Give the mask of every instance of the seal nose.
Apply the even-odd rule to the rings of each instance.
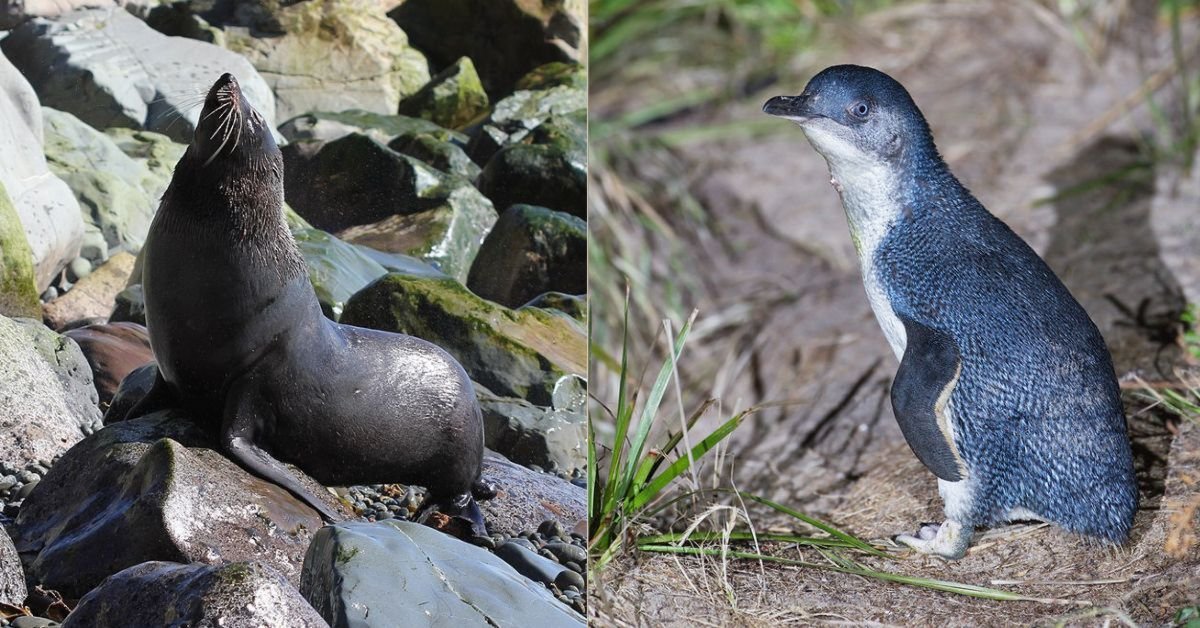
[[[219,88],[228,85],[237,85],[237,81],[235,77],[230,73],[224,73],[218,80],[215,86]]]

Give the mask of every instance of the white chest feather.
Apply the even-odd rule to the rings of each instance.
[[[902,357],[906,344],[906,334],[902,323],[895,315],[873,265],[874,253],[903,211],[897,191],[898,185],[889,166],[836,136],[819,129],[805,127],[805,133],[810,141],[827,160],[835,189],[839,192],[855,246],[859,256],[863,279],[868,299],[885,336],[898,359]]]

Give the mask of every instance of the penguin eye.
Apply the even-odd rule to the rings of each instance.
[[[850,113],[857,118],[861,119],[865,119],[869,112],[869,105],[864,101],[859,101],[851,106],[849,110]]]

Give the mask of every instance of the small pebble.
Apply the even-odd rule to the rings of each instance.
[[[67,266],[67,276],[72,282],[76,282],[90,274],[93,270],[92,263],[83,257],[77,257]]]
[[[33,490],[37,485],[39,481],[35,480],[24,485],[17,491],[17,498],[22,500],[26,498]]]
[[[554,583],[561,591],[568,587],[573,586],[582,591],[586,586],[586,582],[582,575],[574,571],[568,570],[564,570],[556,576]]]
[[[24,616],[13,619],[10,625],[14,628],[47,628],[53,626],[58,626],[58,623],[52,620],[44,618],[29,616]]]
[[[558,542],[560,543],[548,543],[545,549],[552,553],[560,562],[564,563],[569,561],[579,563],[584,563],[587,559],[587,555],[586,550],[574,545]]]
[[[41,301],[45,302],[49,302],[55,299],[59,296],[59,290],[54,286],[49,286],[40,296]]]
[[[18,480],[15,476],[11,475],[6,475],[0,479],[0,491],[6,491],[10,489],[18,484]]]

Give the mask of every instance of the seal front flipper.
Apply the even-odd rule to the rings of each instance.
[[[326,522],[333,523],[342,519],[334,511],[302,485],[285,466],[256,444],[264,419],[261,396],[254,392],[251,385],[244,383],[230,388],[226,404],[226,410],[221,429],[221,443],[225,452],[248,471],[287,490],[303,502],[316,510]]]
[[[962,480],[965,474],[953,440],[950,418],[944,410],[961,371],[961,357],[956,343],[950,335],[922,324],[902,314],[896,313],[906,329],[905,350],[891,390],[891,399],[896,418],[907,442],[920,461],[940,479],[955,482]]]

